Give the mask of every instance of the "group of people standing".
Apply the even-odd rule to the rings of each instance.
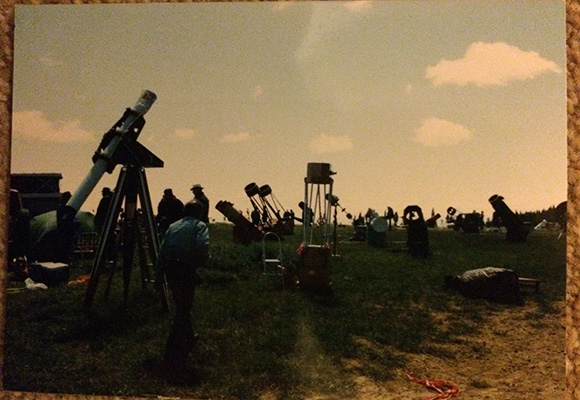
[[[180,219],[184,216],[184,203],[175,196],[171,188],[166,188],[164,192],[163,196],[158,205],[157,219],[160,236],[163,237],[168,227],[174,222]],[[204,192],[204,188],[199,184],[194,184],[190,189],[193,193],[194,197],[193,199],[201,204],[203,208],[200,218],[201,221],[207,224],[209,223],[209,201]]]

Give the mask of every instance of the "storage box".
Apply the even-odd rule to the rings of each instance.
[[[28,276],[34,281],[38,283],[43,283],[48,286],[54,286],[60,283],[66,283],[69,279],[69,266],[68,264],[53,262],[35,262],[30,265],[28,269]]]
[[[331,286],[330,275],[330,248],[324,246],[308,245],[303,250],[301,257],[301,264],[298,272],[300,287],[307,289],[319,289],[326,290]]]

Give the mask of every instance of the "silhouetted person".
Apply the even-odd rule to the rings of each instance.
[[[186,365],[187,358],[197,339],[193,329],[191,313],[192,309],[195,287],[200,281],[196,271],[206,263],[209,257],[209,239],[208,226],[200,218],[203,211],[203,205],[195,200],[184,205],[184,217],[170,225],[166,232],[160,247],[157,281],[160,282],[164,273],[175,303],[175,314],[170,333],[167,339],[164,362],[169,369],[183,369]]]
[[[388,221],[388,229],[391,230],[392,228],[392,222],[394,218],[394,212],[392,208],[390,207],[388,207],[388,212],[384,213],[386,214],[385,216]],[[396,226],[396,223],[395,224]]]
[[[66,191],[66,192],[61,193],[58,204],[57,205],[56,211],[57,215],[57,222],[60,223],[63,219],[64,214],[65,216],[66,205],[72,196],[72,195],[70,191]]]
[[[98,205],[94,219],[95,226],[97,230],[97,233],[101,234],[104,226],[109,209],[111,203],[113,198],[113,193],[109,187],[104,187],[102,190],[102,197]]]
[[[261,222],[261,218],[260,213],[258,210],[254,209],[251,213],[251,219],[253,224],[257,226],[259,226]]]
[[[426,256],[429,254],[428,231],[421,208],[416,205],[410,205],[405,208],[403,216],[403,220],[407,228],[407,246],[411,254],[421,256]]]
[[[295,217],[296,220],[303,223],[303,225],[312,225],[314,221],[313,220],[314,214],[313,210],[309,206],[305,211],[305,203],[302,201],[298,203],[299,207],[302,211],[302,219],[297,218]]]
[[[203,206],[203,210],[201,216],[201,220],[207,224],[209,224],[209,216],[208,218],[209,210],[209,200],[204,193],[202,185],[198,184],[194,184],[191,189],[194,195],[194,199],[200,202]]]
[[[164,194],[158,205],[157,221],[159,226],[159,233],[162,238],[165,232],[172,223],[182,218],[184,214],[184,206],[182,201],[181,201],[173,194],[172,189],[169,188],[164,190]]]

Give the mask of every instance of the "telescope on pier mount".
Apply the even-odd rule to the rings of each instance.
[[[301,262],[298,273],[299,277],[299,282],[301,289],[322,292],[331,292],[330,269],[330,226],[331,208],[338,199],[332,194],[333,180],[331,176],[337,174],[331,170],[331,165],[326,163],[307,163],[307,175],[304,180],[305,184],[305,190],[303,206],[303,241],[299,249]]]

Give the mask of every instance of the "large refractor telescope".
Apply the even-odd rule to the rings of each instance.
[[[41,261],[55,261],[68,263],[72,254],[79,222],[77,217],[83,204],[101,179],[105,172],[112,173],[117,165],[147,167],[163,167],[163,161],[136,140],[145,124],[144,115],[148,112],[157,97],[154,93],[148,90],[144,90],[135,104],[132,108],[126,108],[122,116],[104,135],[92,158],[93,164],[88,174],[63,208],[52,212],[46,213],[37,217],[42,218],[41,230],[31,235],[29,252],[32,260]]]
[[[144,90],[135,105],[131,108],[127,108],[123,115],[119,120],[104,136],[93,158],[94,163],[91,169],[83,181],[67,203],[65,211],[63,214],[62,221],[58,221],[59,225],[60,223],[72,220],[100,180],[106,171],[111,173],[116,165],[122,158],[123,153],[126,153],[128,148],[140,158],[147,158],[156,157],[136,141],[137,138],[144,124],[143,116],[147,113],[157,98],[156,94],[148,90]]]

